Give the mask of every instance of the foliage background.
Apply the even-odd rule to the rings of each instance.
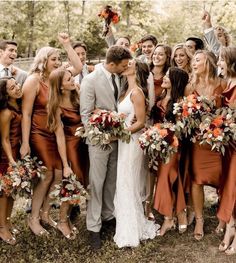
[[[236,25],[235,21],[236,1],[218,0],[211,0],[207,1],[197,0],[154,0],[112,1],[79,0],[75,1],[36,1],[8,1],[0,0],[0,38],[9,39],[15,39],[19,44],[19,55],[24,57],[33,56],[36,50],[41,47],[46,45],[57,46],[56,35],[59,31],[68,31],[74,40],[82,40],[88,45],[90,57],[103,56],[106,48],[106,43],[101,37],[102,26],[103,22],[97,15],[103,6],[108,4],[117,9],[121,15],[121,20],[113,29],[116,37],[123,35],[130,35],[132,44],[148,33],[156,35],[159,41],[172,45],[179,42],[183,42],[188,36],[202,36],[201,19],[202,10],[204,8],[211,13],[213,24],[219,24],[224,26],[230,31],[233,36],[236,35]]]

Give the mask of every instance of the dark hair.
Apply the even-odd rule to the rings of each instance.
[[[127,40],[128,40],[130,46],[131,43],[130,38],[127,36],[122,36],[120,37],[115,40],[115,45],[119,39],[123,38]]]
[[[122,60],[127,59],[131,59],[132,57],[132,56],[129,50],[126,48],[119,46],[113,46],[109,48],[106,54],[106,63],[108,64],[112,62],[116,64],[119,64]]]
[[[190,40],[191,41],[195,42],[195,50],[200,50],[204,49],[204,42],[199,38],[194,37],[190,37],[186,39],[186,42]]]
[[[147,35],[143,37],[140,41],[140,43],[143,43],[147,41],[151,41],[154,45],[155,46],[156,46],[158,42],[157,38],[153,35]]]
[[[87,47],[83,42],[77,41],[79,42],[76,42],[72,45],[73,49],[78,48],[76,47],[81,47],[85,49],[86,53],[87,51]]]
[[[167,57],[166,60],[163,70],[164,75],[165,74],[169,68],[170,66],[171,53],[172,51],[171,47],[167,46],[169,45],[161,44],[157,44],[152,54],[151,58],[152,60],[153,55],[155,51],[158,47],[163,47],[165,53]],[[151,72],[154,67],[154,65],[152,61],[151,60],[150,67],[150,70]]]
[[[175,117],[173,113],[173,107],[174,103],[175,103],[184,96],[184,92],[187,85],[188,84],[189,76],[187,72],[183,70],[176,67],[171,67],[173,68],[169,68],[169,77],[171,85],[171,90],[170,99],[168,102],[165,115],[165,119],[168,121],[175,123]],[[151,117],[154,118],[157,110],[156,106],[157,102],[165,98],[168,90],[164,90],[161,95],[157,97],[156,102],[153,107],[151,113]]]
[[[7,85],[7,81],[11,79],[15,79],[13,77],[9,77],[8,76],[0,78],[0,110],[2,110],[8,108],[8,100],[9,96],[8,98]]]
[[[5,50],[7,47],[7,45],[13,45],[17,47],[17,43],[15,41],[9,40],[4,40],[0,41],[0,48],[1,50]]]

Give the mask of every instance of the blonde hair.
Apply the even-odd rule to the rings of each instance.
[[[236,47],[234,46],[230,47],[222,47],[220,51],[220,55],[225,61],[227,65],[227,77],[236,77]]]
[[[59,50],[55,48],[47,46],[42,48],[37,52],[37,53],[35,57],[32,65],[30,69],[29,74],[36,73],[36,72],[39,73],[43,74],[46,70],[48,59],[53,53],[59,53]]]
[[[214,29],[217,31],[218,30],[222,31],[223,34],[225,39],[225,46],[227,47],[229,46],[231,42],[231,38],[230,35],[224,27],[220,26],[216,26]],[[218,39],[218,36],[217,37]]]
[[[188,60],[187,69],[187,73],[191,73],[192,69],[191,67],[191,63],[192,57],[193,57],[191,53],[188,49],[186,45],[184,43],[180,43],[180,44],[175,45],[172,51],[171,58],[171,67],[177,67],[177,65],[175,61],[175,57],[174,59],[175,54],[178,49],[182,49],[187,56]]]

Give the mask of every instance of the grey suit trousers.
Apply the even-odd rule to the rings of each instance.
[[[88,230],[95,232],[99,232],[101,228],[102,220],[106,221],[113,218],[114,206],[113,202],[116,186],[117,167],[118,147],[118,143],[116,142],[111,143],[112,149],[104,151],[99,146],[95,146],[89,145],[90,170],[89,173],[89,182],[91,189],[91,198],[88,202],[87,215],[86,222]]]

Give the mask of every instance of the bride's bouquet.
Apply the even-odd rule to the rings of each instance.
[[[201,122],[203,116],[207,115],[214,110],[214,102],[210,100],[203,96],[197,96],[193,94],[190,95],[186,97],[185,97],[180,101],[174,104],[173,114],[176,116],[176,129],[178,133],[182,134],[186,137],[194,135],[195,129],[198,128]]]
[[[108,6],[105,6],[103,10],[97,15],[102,18],[103,18],[105,23],[103,32],[102,36],[104,37],[108,34],[109,30],[109,26],[111,23],[115,24],[119,22],[120,18],[118,14],[115,10],[113,10],[111,6],[107,5]]]
[[[63,202],[68,202],[71,204],[76,205],[86,201],[87,199],[88,201],[90,197],[89,193],[88,193],[77,179],[75,174],[71,174],[68,178],[63,178],[60,184],[55,185],[55,189],[50,193],[50,198],[52,198],[54,204],[55,203],[60,204]]]
[[[41,161],[37,161],[37,157],[31,158],[30,156],[26,156],[21,160],[17,161],[16,165],[10,165],[7,170],[7,171],[4,175],[0,174],[0,192],[4,192],[8,196],[12,196],[15,200],[16,196],[19,196],[27,198],[32,198],[33,186],[35,179],[43,177],[47,169],[45,166],[43,166]]]
[[[131,135],[130,131],[126,129],[125,119],[125,115],[121,113],[118,113],[114,111],[100,110],[96,110],[89,119],[88,124],[87,122],[86,128],[82,127],[78,127],[75,134],[77,136],[83,137],[87,138],[92,145],[98,145],[104,150],[111,148],[110,142],[115,138],[122,140],[124,142],[129,143]]]
[[[158,170],[158,164],[159,162],[168,163],[170,159],[171,155],[178,152],[178,148],[179,142],[177,137],[175,134],[175,125],[171,123],[166,122],[161,124],[159,123],[156,124],[147,129],[139,138],[139,142],[140,146],[146,155],[147,153],[149,157],[149,167],[155,170]]]
[[[210,114],[204,117],[197,130],[195,135],[190,139],[194,142],[198,141],[200,145],[201,144],[208,144],[211,146],[211,150],[215,150],[221,152],[223,155],[225,152],[225,145],[228,145],[230,140],[235,140],[236,128],[236,110],[227,107],[221,108],[216,110],[215,114]]]

